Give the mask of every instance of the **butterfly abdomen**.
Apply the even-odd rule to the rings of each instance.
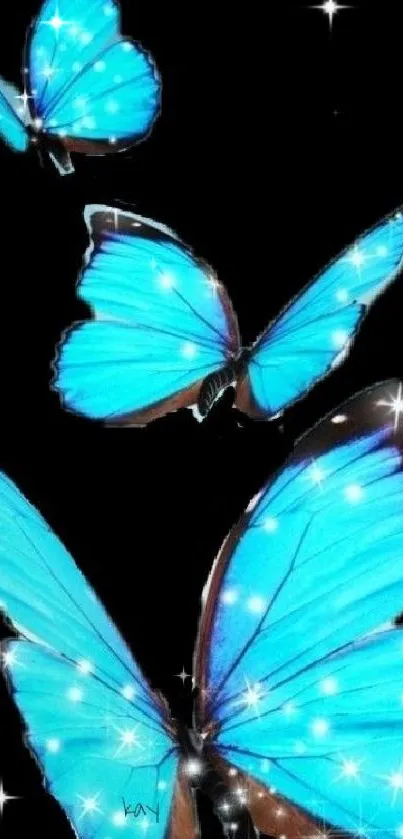
[[[211,409],[215,401],[219,398],[223,391],[233,383],[236,377],[235,365],[230,364],[218,371],[213,373],[206,377],[202,384],[199,395],[197,408],[201,417],[205,417]]]

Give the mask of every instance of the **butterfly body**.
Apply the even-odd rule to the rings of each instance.
[[[198,399],[196,412],[202,420],[209,413],[213,405],[227,388],[237,383],[247,372],[247,365],[250,355],[250,349],[245,348],[231,361],[219,371],[209,374],[204,380],[201,386]]]

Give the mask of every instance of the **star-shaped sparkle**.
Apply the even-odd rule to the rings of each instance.
[[[0,817],[2,817],[4,810],[5,806],[9,801],[18,800],[18,797],[9,795],[5,792],[3,785],[3,782],[0,782]]]
[[[328,16],[329,22],[329,27],[331,30],[332,26],[334,17],[339,11],[351,8],[350,6],[341,5],[333,0],[327,0],[320,5],[310,7],[312,8],[320,10]]]
[[[390,400],[378,400],[377,405],[389,408],[390,413],[394,414],[394,428],[395,432],[399,429],[400,418],[403,413],[403,387],[402,383],[400,383],[397,390],[395,395],[390,394]]]
[[[177,678],[180,678],[182,682],[183,686],[187,678],[192,678],[191,675],[192,674],[187,674],[183,666],[182,669],[181,673],[177,674],[175,674]]]

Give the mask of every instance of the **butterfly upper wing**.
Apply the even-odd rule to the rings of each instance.
[[[403,494],[401,410],[402,386],[392,382],[374,387],[352,399],[301,440],[287,464],[251,504],[246,515],[228,539],[214,569],[205,601],[196,662],[197,677],[202,690],[199,705],[200,725],[209,733],[212,746],[224,759],[316,818],[342,830],[385,838],[401,827],[403,776],[402,650],[403,634],[390,623],[401,612],[403,601]]]
[[[403,255],[403,215],[397,213],[381,222],[342,254],[286,307],[284,311],[268,328],[253,347],[246,377],[239,383],[236,404],[242,410],[256,416],[269,416],[280,412],[300,397],[319,380],[344,360],[369,305],[394,279],[401,267]]]
[[[178,776],[180,758],[165,705],[152,693],[126,645],[73,560],[37,512],[5,476],[0,476],[0,606],[20,637],[5,644],[3,658],[15,700],[26,723],[28,741],[43,770],[49,790],[63,807],[80,839],[89,839],[103,835],[113,838],[122,835],[122,827],[135,826],[134,816],[125,815],[123,801],[133,810],[139,802],[147,806],[148,835],[157,839],[169,836],[171,816],[178,806],[177,797],[184,798]],[[143,815],[135,824],[146,826]],[[151,811],[159,812],[159,822]]]
[[[59,137],[71,151],[78,150],[101,153],[127,147],[145,136],[149,131],[159,110],[160,82],[152,60],[142,49],[120,33],[120,9],[115,0],[47,0],[33,28],[28,47],[31,90],[34,98],[34,110],[44,132]]]
[[[209,267],[198,260],[167,228],[135,215],[104,207],[87,207],[86,216],[92,242],[79,288],[79,296],[93,309],[94,319],[77,325],[65,336],[59,348],[54,386],[61,394],[66,407],[89,417],[117,422],[140,424],[178,407],[195,404],[202,380],[210,373],[221,368],[240,349],[236,319],[225,291],[216,281]]]
[[[23,152],[28,149],[29,139],[26,127],[29,121],[29,113],[24,106],[23,101],[17,88],[0,78],[0,134],[5,141],[16,151]]]

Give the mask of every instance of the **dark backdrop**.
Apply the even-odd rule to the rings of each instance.
[[[299,4],[243,4],[219,10],[217,4],[192,3],[185,10],[122,0],[124,29],[153,53],[163,79],[163,112],[150,139],[131,152],[102,159],[75,157],[76,175],[63,179],[41,170],[35,157],[16,155],[1,146],[1,332],[2,343],[0,464],[42,512],[94,585],[152,683],[166,693],[174,714],[191,721],[191,687],[174,676],[183,668],[190,673],[201,591],[222,540],[262,482],[290,451],[295,438],[341,400],[372,382],[402,373],[402,282],[397,282],[373,308],[347,363],[286,415],[283,430],[275,423],[238,424],[225,399],[205,425],[199,427],[188,410],[164,419],[143,430],[106,430],[62,412],[56,396],[49,391],[50,364],[61,330],[85,311],[75,300],[75,281],[87,240],[81,213],[86,202],[131,201],[136,211],[170,225],[216,268],[234,303],[245,342],[252,341],[287,299],[358,233],[403,202],[401,21],[394,5],[362,3],[336,16],[331,37],[326,16]],[[42,791],[40,774],[21,741],[18,716],[0,685],[0,774],[7,792],[23,798],[6,806],[1,827],[6,838],[22,835],[28,823],[31,835],[64,839],[72,836],[61,812]],[[19,81],[20,54],[26,26],[39,6],[35,1],[3,8],[0,32],[0,71],[7,79]],[[206,803],[202,803],[204,837],[219,836]]]

